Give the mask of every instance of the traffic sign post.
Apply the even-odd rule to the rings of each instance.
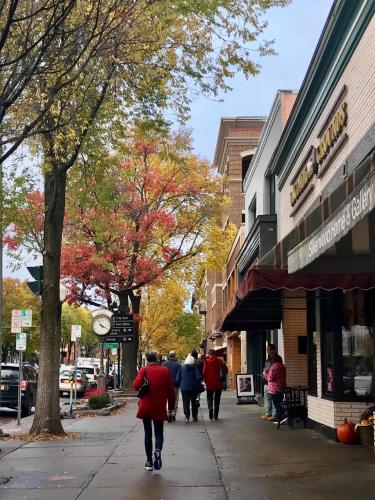
[[[17,416],[17,425],[20,425],[21,415],[21,385],[23,368],[22,361],[22,354],[25,349],[26,351],[26,342],[27,334],[22,332],[20,333],[16,333],[16,349],[19,354],[19,370],[18,393]]]

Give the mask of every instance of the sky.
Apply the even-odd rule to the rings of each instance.
[[[233,90],[219,97],[224,101],[218,102],[202,97],[193,103],[190,124],[192,131],[194,151],[200,156],[212,161],[221,117],[253,116],[267,116],[270,110],[275,96],[278,89],[298,90],[303,79],[318,41],[333,1],[329,0],[294,0],[288,7],[271,9],[265,16],[269,23],[268,27],[262,38],[275,39],[276,56],[270,56],[256,59],[262,66],[259,74],[246,80],[242,75],[237,77],[230,83]]]
[[[283,8],[275,8],[268,11],[265,17],[269,23],[267,30],[261,37],[267,39],[275,39],[275,47],[277,55],[256,59],[262,66],[259,74],[246,80],[241,74],[231,81],[232,91],[220,96],[222,102],[204,97],[198,98],[193,104],[191,110],[191,118],[189,126],[192,130],[193,144],[195,152],[200,156],[212,162],[221,117],[252,116],[267,116],[270,110],[275,96],[278,89],[285,89],[298,90],[305,74],[332,4],[333,0],[294,0],[291,4]],[[25,269],[26,265],[36,265],[35,261],[25,262],[25,267],[16,272],[11,272],[7,267],[8,258],[5,258],[4,275],[16,277],[23,279],[30,277]]]

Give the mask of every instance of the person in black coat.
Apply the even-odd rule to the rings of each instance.
[[[193,356],[188,355],[177,376],[177,383],[180,388],[182,396],[185,418],[185,422],[189,424],[190,418],[190,406],[193,421],[198,421],[198,414],[197,395],[198,395],[202,377],[196,365]]]
[[[180,372],[181,364],[177,359],[176,351],[170,351],[167,360],[163,364],[170,372],[175,388],[175,406],[172,412],[168,411],[168,422],[172,422],[172,420],[176,420],[176,415],[178,410],[179,392],[179,388],[177,384],[177,377],[179,370]]]

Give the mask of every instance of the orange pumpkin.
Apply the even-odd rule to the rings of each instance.
[[[355,424],[352,422],[348,422],[346,418],[345,417],[344,423],[337,426],[337,437],[340,442],[347,444],[353,444],[357,442],[359,437],[355,430]]]

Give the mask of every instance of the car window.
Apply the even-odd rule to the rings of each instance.
[[[95,368],[93,367],[80,367],[80,369],[83,373],[88,374],[94,374],[95,372]]]
[[[18,367],[8,367],[4,366],[6,367],[1,367],[1,378],[11,380],[18,379],[19,375],[19,371]]]

